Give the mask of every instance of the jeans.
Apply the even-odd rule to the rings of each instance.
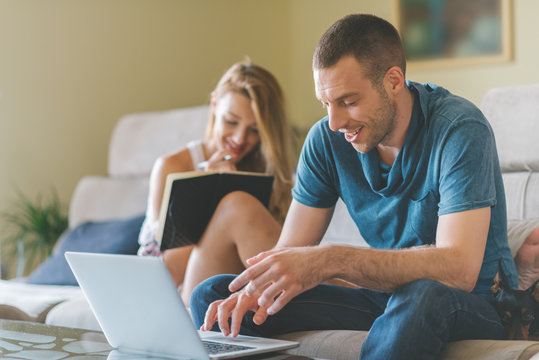
[[[254,324],[250,313],[244,317],[240,333],[247,335],[270,336],[291,332],[310,330],[368,330],[369,334],[362,347],[360,359],[438,359],[447,342],[466,339],[505,339],[505,332],[498,315],[493,306],[483,297],[449,287],[430,279],[421,279],[401,286],[392,293],[386,293],[363,289],[354,289],[325,284],[320,285],[297,296],[275,315],[271,316],[261,325]],[[207,307],[212,302],[229,296],[228,285],[236,276],[230,275],[220,275],[211,278],[200,284],[193,292],[190,303],[193,319],[197,328],[202,325]],[[212,330],[219,331],[217,323]]]

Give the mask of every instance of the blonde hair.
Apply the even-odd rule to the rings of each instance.
[[[284,102],[281,88],[273,75],[263,68],[248,61],[242,61],[231,66],[222,77],[213,92],[218,99],[230,92],[235,92],[246,96],[250,101],[257,125],[260,138],[260,143],[236,165],[238,170],[269,173],[274,176],[273,192],[271,197],[269,209],[275,219],[282,224],[290,204],[293,172],[292,165],[292,156],[290,138],[290,130],[284,109]],[[215,115],[212,110],[206,132],[206,140],[211,140],[214,134]]]

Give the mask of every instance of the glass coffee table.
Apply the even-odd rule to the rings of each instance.
[[[7,320],[0,320],[0,357],[7,359],[81,359],[94,360],[107,359],[109,354],[113,349],[108,343],[104,335],[100,332],[62,327],[50,326],[43,324],[19,321]]]
[[[142,355],[125,354],[113,349],[108,343],[103,333],[96,331],[46,325],[38,323],[0,319],[0,359],[58,360],[62,359],[81,360],[165,360],[165,358]],[[300,356],[272,353],[273,354],[257,355],[245,358],[251,360],[306,360],[311,358]]]

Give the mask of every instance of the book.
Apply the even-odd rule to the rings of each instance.
[[[264,206],[268,207],[273,185],[273,176],[261,173],[247,172],[222,172],[200,171],[188,171],[190,172],[172,173],[167,176],[161,205],[156,239],[160,244],[161,251],[177,247],[198,243],[204,232],[220,200],[227,194],[234,191],[244,191],[256,197]]]

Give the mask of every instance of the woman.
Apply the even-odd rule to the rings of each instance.
[[[160,158],[155,162],[150,179],[150,188],[146,218],[139,237],[139,255],[162,255],[165,262],[177,286],[182,285],[181,294],[186,305],[193,288],[201,281],[213,275],[224,273],[239,273],[246,267],[246,259],[272,247],[275,243],[265,243],[254,239],[228,240],[203,235],[198,245],[171,249],[160,254],[155,237],[162,195],[167,174],[198,169],[204,170],[265,172],[274,176],[273,190],[267,214],[261,214],[260,220],[272,224],[278,234],[291,200],[292,174],[291,146],[289,140],[289,129],[285,114],[281,89],[274,76],[261,67],[247,61],[234,64],[223,76],[211,96],[211,109],[205,139],[189,143],[186,148]],[[236,209],[230,209],[220,203],[213,217],[218,217],[220,212],[234,213]],[[194,248],[197,256],[192,256]]]

